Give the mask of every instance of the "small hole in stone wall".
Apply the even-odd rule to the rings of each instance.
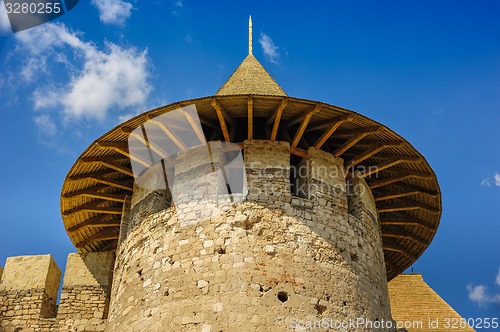
[[[358,261],[358,257],[357,254],[352,254],[350,255],[351,257],[351,261],[356,262]]]
[[[142,270],[138,270],[137,272],[139,276],[142,276],[142,271],[144,270],[140,269]]]
[[[13,331],[16,332],[23,332],[23,329],[21,328],[17,328]]]
[[[314,305],[316,306],[314,306],[316,310],[319,315],[323,314],[323,312],[328,308],[325,306],[321,305],[318,303],[316,304]]]
[[[164,296],[169,296],[169,292],[167,289],[164,293]]]
[[[221,246],[216,248],[215,247],[215,252],[219,254],[226,254],[226,248]]]
[[[288,301],[288,294],[286,292],[282,291],[280,291],[279,293],[278,291],[277,298],[283,303],[285,302]]]
[[[347,304],[347,302],[345,301],[343,301],[343,306],[346,306]]]

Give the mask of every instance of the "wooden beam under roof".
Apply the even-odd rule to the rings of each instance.
[[[101,148],[108,149],[110,149],[119,153],[140,164],[145,167],[149,167],[152,165],[151,164],[134,155],[129,152],[129,147],[128,143],[122,142],[105,142],[99,141],[101,142],[96,142],[96,145]]]
[[[384,142],[378,143],[365,151],[356,157],[352,158],[345,166],[345,169],[352,167],[369,158],[388,147],[399,147],[405,144],[401,141],[392,141],[386,143]]]
[[[139,128],[139,127],[134,129],[121,127],[122,132],[126,133],[138,140],[140,142],[147,148],[153,151],[159,156],[163,159],[169,159],[170,155],[164,150],[156,144],[148,139],[147,134],[143,125],[140,128],[142,129],[140,134],[135,130]],[[151,159],[151,163],[155,162]]]
[[[198,138],[202,144],[206,142],[206,139],[200,124],[194,119],[190,113],[181,108],[180,110],[186,118],[195,132]],[[198,112],[197,114],[198,118],[201,123],[205,124],[209,122],[211,127],[214,128],[216,127],[209,121],[202,117],[202,115]]]
[[[110,252],[108,251],[114,252],[116,251],[118,244],[118,239],[113,239],[108,241],[110,242],[107,244],[98,251],[100,252]]]
[[[99,231],[91,236],[76,244],[75,246],[80,249],[94,242],[107,240],[111,240],[118,239],[118,233],[116,228],[111,228],[113,229],[104,229]]]
[[[302,157],[306,157],[307,155],[307,151],[303,149],[296,147],[294,147],[290,149],[290,152],[294,155]]]
[[[83,189],[76,192],[63,195],[62,197],[66,199],[71,198],[78,196],[84,196],[93,198],[98,199],[109,200],[107,201],[123,202],[125,198],[125,194],[115,194],[99,192],[99,191],[94,188],[98,186],[94,186],[89,188]],[[110,186],[104,185],[102,185],[103,188],[107,188]]]
[[[225,141],[229,143],[230,141],[229,132],[227,127],[225,118],[226,116],[224,115],[225,113],[222,108],[222,107],[215,98],[213,99],[212,100],[212,105],[216,112],[217,116],[219,120],[221,130],[223,134]]]
[[[154,120],[154,118],[148,120],[148,123],[151,123],[156,126],[166,135],[172,140],[177,147],[178,149],[182,151],[186,149],[185,145],[180,138],[179,138],[170,130],[160,121]]]
[[[422,161],[422,158],[418,157],[408,156],[394,156],[392,157],[391,157],[385,161],[375,166],[370,168],[365,172],[363,172],[363,177],[367,177],[377,173],[384,170],[392,167],[404,162],[413,162],[417,163]]]
[[[288,129],[289,128],[295,124],[300,123],[302,123],[305,118],[312,112],[315,112],[319,105],[321,108],[321,103],[316,103],[318,104],[315,104],[310,107],[294,118],[284,123],[284,127]]]
[[[342,124],[346,122],[351,121],[352,117],[352,115],[350,114],[346,114],[339,117],[332,119],[333,125],[332,123],[329,127],[315,143],[314,146],[316,149],[320,149],[323,145],[333,134]]]
[[[430,242],[417,236],[413,234],[403,233],[399,231],[384,229],[382,233],[382,237],[401,239],[408,239],[419,244],[420,246],[427,247],[430,243]]]
[[[387,241],[383,241],[383,249],[386,250],[400,253],[404,255],[413,260],[417,260],[417,256],[416,256],[411,253],[406,249],[398,244],[395,243],[391,243]]]
[[[433,232],[438,228],[432,225],[431,225],[424,221],[423,221],[416,217],[402,212],[394,212],[387,215],[383,214],[380,215],[379,222],[381,226],[390,225],[409,226],[407,225],[421,227]]]
[[[86,157],[88,158],[83,158],[79,160],[82,163],[96,163],[106,167],[117,171],[122,173],[123,174],[133,177],[134,175],[130,167],[121,165],[114,162],[108,159],[104,160],[99,157]]]
[[[268,126],[272,123],[274,124],[273,125],[270,138],[271,141],[275,141],[278,131],[279,125],[281,120],[282,114],[288,103],[288,98],[283,98],[281,102],[273,114],[268,120],[266,124]]]
[[[105,218],[104,219],[102,215],[97,215],[77,225],[72,227],[67,230],[68,233],[74,233],[79,231],[84,228],[101,227],[105,228],[110,227],[119,227],[120,225],[120,220],[115,218]]]
[[[322,104],[318,103],[314,108],[314,109],[308,111],[303,117],[300,125],[292,141],[291,146],[292,147],[296,147],[298,144],[303,135],[308,124],[313,115],[321,111]]]
[[[247,109],[248,129],[248,139],[251,140],[253,139],[253,100],[251,96],[249,96],[247,102]]]
[[[400,182],[411,178],[428,179],[432,179],[435,177],[431,174],[426,173],[411,171],[403,171],[405,172],[401,172],[393,177],[389,177],[381,179],[377,181],[371,182],[370,181],[369,186],[372,190],[376,188],[377,188],[398,182]]]
[[[102,204],[107,202],[108,201],[100,200],[96,200],[74,208],[62,213],[66,216],[85,211],[87,212],[91,212],[105,214],[121,214],[122,210],[121,206],[120,208],[114,207],[105,207],[99,206]]]
[[[379,126],[375,127],[362,128],[355,131],[352,131],[353,135],[349,140],[335,150],[333,154],[336,157],[338,157],[348,150],[353,146],[359,141],[370,134],[379,132],[383,130],[383,127]]]
[[[374,197],[375,202],[377,202],[396,199],[399,198],[407,197],[417,195],[422,193],[421,191],[415,190],[411,190],[407,191],[393,192],[386,191],[388,192],[378,192],[378,195]]]

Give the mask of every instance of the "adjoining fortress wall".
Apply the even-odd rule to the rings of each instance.
[[[8,257],[0,283],[0,331],[4,332],[35,331],[104,331],[106,327],[107,312],[109,305],[109,293],[114,261],[114,253],[95,253],[83,254],[73,253],[68,256],[59,306],[56,302],[61,279],[61,272],[51,255]]]

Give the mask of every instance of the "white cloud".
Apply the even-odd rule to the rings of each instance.
[[[500,187],[500,174],[499,172],[495,172],[495,173],[492,177],[488,177],[482,180],[481,182],[481,186],[486,187],[491,187],[493,182],[494,186]]]
[[[279,47],[275,45],[273,41],[269,36],[262,32],[261,31],[259,42],[262,47],[264,54],[268,60],[269,61],[276,64],[278,62],[280,55],[279,51]]]
[[[149,66],[146,51],[138,51],[133,48],[124,48],[112,43],[107,43],[105,50],[101,50],[91,43],[82,41],[77,33],[71,32],[63,25],[49,23],[16,34],[19,46],[27,57],[24,68],[21,72],[23,77],[27,80],[35,80],[34,75],[50,72],[50,65],[43,58],[63,64],[64,68],[69,71],[69,82],[60,82],[36,89],[33,95],[35,109],[44,109],[60,106],[64,115],[64,120],[70,120],[84,118],[102,120],[106,119],[108,112],[112,110],[129,112],[131,108],[137,108],[144,105],[151,89],[149,82]],[[79,68],[73,64],[69,63],[61,53],[70,51],[76,60],[80,60],[81,64]],[[39,60],[35,62],[31,61],[35,56]]]
[[[479,304],[484,304],[488,302],[490,298],[489,297],[486,293],[487,287],[483,285],[474,286],[470,285],[467,285],[468,295],[469,300],[470,300]]]
[[[485,305],[491,303],[500,304],[500,293],[496,292],[498,293],[491,295],[489,294],[487,286],[483,285],[478,285],[474,286],[470,284],[466,286],[468,293],[468,297],[471,301],[476,303],[480,305]],[[495,283],[498,286],[500,286],[500,267],[496,276]]]
[[[175,0],[174,5],[177,7],[183,7],[184,5],[182,1],[180,0],[176,1]]]
[[[42,136],[50,137],[54,137],[57,133],[57,129],[55,124],[52,120],[49,115],[44,114],[34,117],[34,121],[39,130],[39,134]]]
[[[2,0],[0,0],[0,35],[2,35],[12,31],[11,28],[6,9]]]
[[[105,24],[123,25],[127,19],[131,16],[132,4],[121,0],[91,0],[92,4],[98,9],[99,13],[99,17],[101,21]]]
[[[489,178],[486,178],[481,181],[481,186],[486,187],[491,187],[491,184]]]

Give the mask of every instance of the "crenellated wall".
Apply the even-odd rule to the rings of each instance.
[[[61,279],[61,272],[51,255],[11,257],[7,259],[3,275],[0,280],[0,331],[4,332],[33,331],[104,331],[106,327],[107,312],[109,305],[109,292],[114,262],[114,253],[99,253],[79,254],[75,253],[68,256],[60,302],[56,307],[56,302]]]

